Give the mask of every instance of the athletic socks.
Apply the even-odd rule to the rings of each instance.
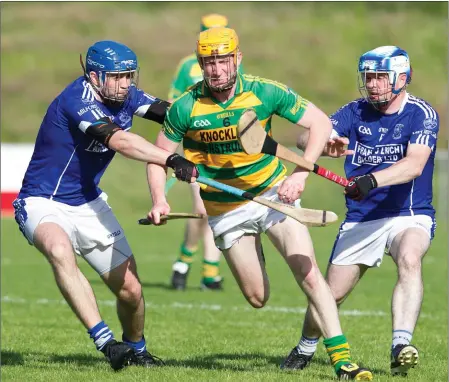
[[[181,252],[180,257],[176,261],[173,266],[173,270],[183,274],[187,272],[193,262],[193,258],[197,251],[197,249],[191,250],[187,249],[183,243],[180,250]],[[217,276],[219,276],[219,261],[215,262],[203,260],[202,269],[202,280],[204,284],[208,284],[212,283],[216,281]]]
[[[177,262],[181,262],[190,265],[193,261],[193,257],[197,251],[197,249],[191,250],[187,249],[183,243],[180,250],[181,252],[180,256],[177,261]]]
[[[102,351],[104,350],[106,344],[111,340],[115,340],[113,333],[105,323],[102,321],[87,331],[90,336],[93,340],[96,346],[97,350]],[[122,341],[130,346],[135,350],[136,354],[142,353],[147,351],[146,347],[146,343],[144,335],[141,340],[137,342],[133,342],[129,340],[122,334]]]
[[[323,343],[324,343],[327,352],[330,358],[332,366],[333,366],[336,372],[345,364],[351,363],[350,348],[346,338],[343,334],[341,335],[330,338],[324,339]]]
[[[133,348],[136,354],[139,354],[147,351],[146,346],[146,342],[144,337],[143,335],[141,340],[137,342],[133,342],[127,339],[123,333],[122,337],[122,341],[127,344]]]
[[[410,343],[412,339],[413,333],[409,332],[410,331],[403,330],[397,329],[399,330],[393,330],[392,335],[392,348],[396,346],[397,345],[402,344],[406,345],[410,344]]]
[[[103,321],[100,322],[93,327],[87,331],[90,336],[90,338],[92,338],[97,350],[102,351],[107,342],[114,339],[114,336],[112,332],[109,328]]]
[[[216,278],[219,274],[219,262],[213,262],[205,260],[203,260],[203,267],[202,271],[203,283],[207,284],[210,283],[214,282]]]
[[[298,353],[310,356],[314,354],[316,352],[318,343],[319,342],[319,338],[309,338],[304,336],[304,334],[303,334],[297,346]]]

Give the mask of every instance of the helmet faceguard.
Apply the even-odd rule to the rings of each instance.
[[[411,81],[411,76],[412,72],[408,54],[403,50],[395,46],[383,46],[367,52],[360,57],[358,67],[358,88],[361,95],[377,109],[387,105],[392,100],[404,90]],[[406,74],[406,83],[401,87],[397,89],[397,80],[401,74]],[[381,77],[385,79],[387,85],[381,88],[377,86]],[[377,85],[370,85],[371,81]]]
[[[197,48],[196,52],[198,61],[203,73],[204,80],[208,86],[212,91],[219,92],[225,91],[230,89],[234,86],[237,76],[238,63],[239,43],[238,37],[236,33],[233,29],[221,27],[215,27],[200,33],[197,43]],[[218,62],[222,63],[226,63],[227,67],[226,71],[227,77],[223,83],[216,84],[216,80],[222,79],[221,74],[217,72],[217,66]],[[210,75],[205,73],[205,65],[213,64],[215,68]]]
[[[139,70],[137,63],[137,58],[135,54],[131,49],[124,45],[113,41],[101,41],[96,43],[88,49],[86,56],[86,66],[84,67],[81,56],[80,59],[86,79],[103,99],[109,102],[116,103],[122,103],[128,98],[131,87],[137,87]],[[95,72],[98,80],[96,84],[90,76],[91,72]]]

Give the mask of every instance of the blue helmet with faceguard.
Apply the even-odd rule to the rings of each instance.
[[[412,77],[412,71],[409,57],[406,51],[396,46],[380,46],[361,55],[358,65],[359,83],[359,90],[364,98],[369,99],[366,87],[366,74],[369,73],[376,73],[374,74],[384,73],[388,74],[389,82],[391,86],[391,93],[395,95],[399,94],[411,81]],[[400,88],[396,90],[396,83],[400,74],[406,74],[406,83]],[[389,98],[381,101],[377,103],[385,103],[389,101]]]
[[[130,86],[137,86],[138,74],[139,68],[136,54],[127,46],[118,42],[105,40],[97,42],[89,48],[86,55],[85,70],[85,75],[97,91],[105,98],[115,101],[123,101],[118,93],[114,95],[108,94],[104,91],[107,75],[123,75],[123,73],[128,73],[131,79]],[[100,86],[93,85],[88,73],[95,72],[99,78]]]

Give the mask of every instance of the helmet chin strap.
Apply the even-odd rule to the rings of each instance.
[[[404,86],[396,93],[392,91],[392,97],[391,95],[390,99],[381,101],[373,101],[369,100],[370,104],[377,110],[388,105],[388,104],[392,102],[401,94],[404,89],[405,91],[406,86]]]
[[[374,102],[370,100],[369,99],[369,103],[377,110],[381,110],[379,109],[387,105],[390,101],[388,100],[384,101]]]
[[[207,80],[206,83],[207,85],[210,89],[212,91],[221,93],[222,92],[232,89],[233,85],[234,86],[236,79],[237,76],[235,74],[232,79],[226,84],[221,86],[212,86]]]

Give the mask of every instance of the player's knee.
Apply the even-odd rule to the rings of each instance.
[[[49,261],[53,267],[64,267],[72,263],[69,259],[73,257],[73,249],[71,243],[65,240],[58,240],[51,243],[46,246],[46,255]]]
[[[319,273],[320,271],[316,265],[316,264],[311,263],[311,265],[307,267],[303,266],[301,269],[301,277],[303,281],[304,286],[306,286],[308,290],[314,290],[318,287],[319,279]]]
[[[399,274],[406,274],[420,272],[421,270],[421,256],[418,254],[412,251],[408,253],[405,253],[398,258],[398,266]]]
[[[269,298],[269,293],[270,292],[261,290],[262,291],[257,291],[249,293],[246,293],[245,296],[247,300],[250,304],[253,307],[257,309],[263,308],[266,304]]]
[[[268,299],[260,296],[254,295],[246,296],[247,300],[253,308],[259,309],[264,307]]]
[[[118,299],[122,302],[130,306],[137,307],[139,304],[142,297],[142,288],[140,282],[136,279],[132,281],[125,282],[118,295]]]
[[[346,294],[341,291],[332,291],[333,296],[336,302],[337,306],[339,306],[343,303],[346,298]]]

